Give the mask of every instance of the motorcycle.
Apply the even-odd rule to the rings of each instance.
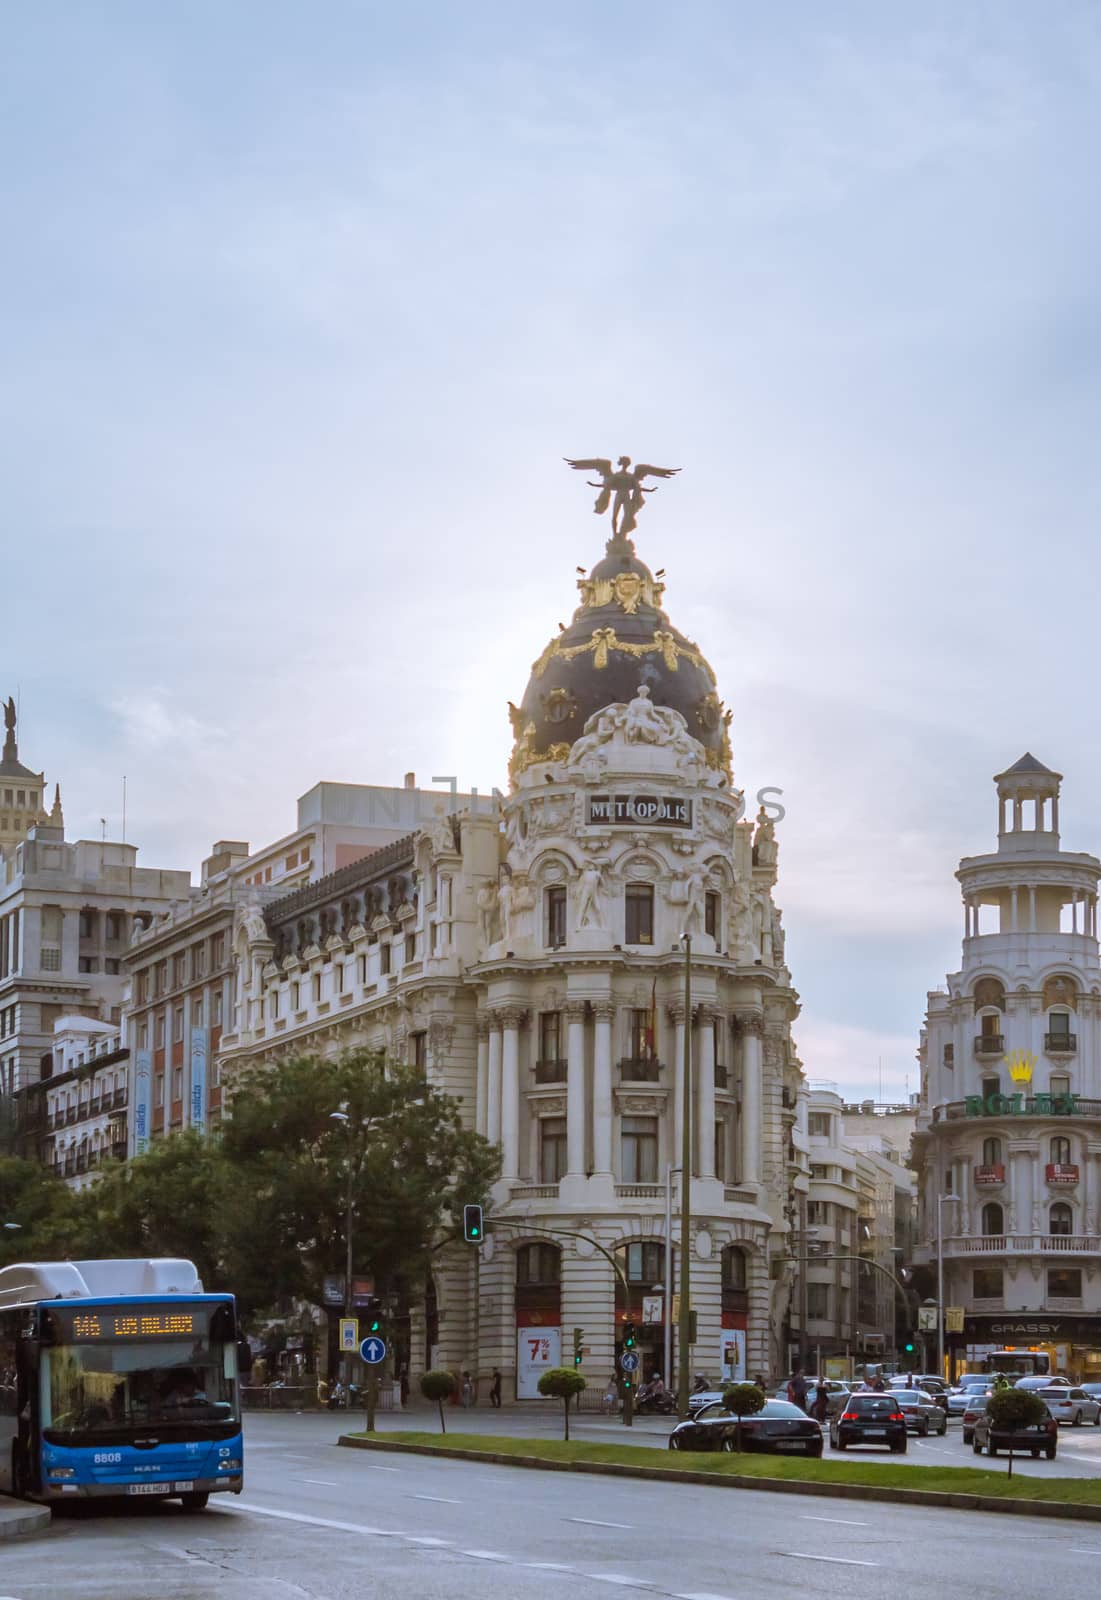
[[[636,1415],[672,1415],[677,1411],[676,1397],[667,1390],[653,1391],[644,1388],[639,1391],[636,1400],[635,1409]]]

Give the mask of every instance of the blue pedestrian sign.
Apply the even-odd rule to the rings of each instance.
[[[625,1351],[620,1358],[620,1365],[622,1370],[627,1373],[633,1373],[638,1369],[640,1360],[639,1355],[637,1351]]]
[[[384,1340],[376,1336],[371,1336],[364,1339],[360,1345],[360,1354],[363,1361],[369,1365],[376,1365],[382,1363],[387,1353],[387,1347]]]

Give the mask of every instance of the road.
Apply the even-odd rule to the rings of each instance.
[[[144,1502],[112,1512],[68,1507],[47,1536],[5,1548],[0,1563],[0,1600],[360,1600],[366,1593],[381,1600],[606,1600],[612,1588],[670,1600],[772,1600],[778,1593],[801,1600],[924,1600],[932,1593],[966,1593],[970,1600],[1034,1600],[1037,1593],[1088,1591],[1101,1556],[1101,1525],[789,1496],[528,1471],[429,1458],[387,1459],[335,1447],[341,1417],[250,1415],[247,1425],[247,1493],[217,1501],[202,1515]]]

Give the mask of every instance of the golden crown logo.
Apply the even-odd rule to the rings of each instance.
[[[1009,1071],[1010,1076],[1014,1083],[1025,1084],[1031,1082],[1036,1061],[1036,1056],[1029,1052],[1019,1050],[1006,1054],[1004,1059]]]

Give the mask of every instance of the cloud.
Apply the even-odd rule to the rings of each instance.
[[[904,1104],[919,1087],[918,1067],[915,1060],[918,1038],[916,1027],[913,1037],[865,1027],[821,1020],[804,1012],[794,1027],[795,1041],[809,1082],[835,1088],[848,1100],[872,1099]]]
[[[197,755],[212,757],[227,741],[226,730],[172,704],[172,693],[162,687],[122,694],[110,702],[109,709],[121,724],[120,733],[124,743],[142,752],[159,752],[175,760],[191,760]]]

